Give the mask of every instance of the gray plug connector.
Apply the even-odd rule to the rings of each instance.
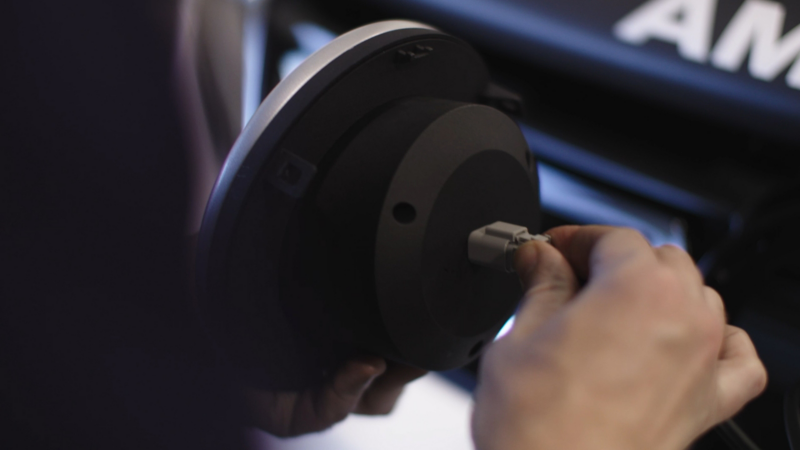
[[[552,238],[547,235],[531,235],[525,227],[498,221],[490,225],[478,229],[471,232],[468,241],[468,257],[471,262],[479,265],[492,268],[510,273],[514,273],[513,261],[514,255],[519,246],[531,240],[537,240],[552,243]]]

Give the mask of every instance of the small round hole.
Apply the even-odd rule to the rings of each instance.
[[[399,223],[404,224],[408,224],[414,221],[416,217],[416,210],[412,205],[408,203],[403,202],[397,204],[393,209],[393,216]]]
[[[473,357],[479,353],[484,345],[484,341],[479,341],[479,342],[475,344],[472,348],[469,353],[469,358]]]

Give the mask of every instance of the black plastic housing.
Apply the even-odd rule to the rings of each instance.
[[[411,26],[365,38],[319,68],[265,121],[263,116],[271,100],[269,96],[233,148],[210,199],[198,245],[198,267],[201,313],[211,333],[247,385],[271,389],[298,389],[321,382],[344,358],[362,351],[426,369],[452,369],[474,359],[510,316],[520,296],[518,281],[504,274],[484,274],[469,265],[465,254],[468,232],[499,219],[537,228],[539,219],[536,166],[517,124],[497,110],[476,103],[496,101],[481,57],[464,42],[427,27]],[[457,297],[470,294],[461,305]]]

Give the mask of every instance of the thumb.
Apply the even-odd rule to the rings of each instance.
[[[514,332],[525,334],[533,333],[537,329],[575,295],[579,287],[578,281],[575,274],[565,257],[554,247],[549,244],[539,241],[530,241],[519,248],[515,255],[514,265],[525,290],[522,304],[517,314],[514,327]]]
[[[720,422],[733,416],[748,402],[763,392],[767,383],[767,373],[757,354],[755,347],[748,335],[744,330],[733,326],[727,325],[723,344],[717,366],[717,408],[715,422]]]

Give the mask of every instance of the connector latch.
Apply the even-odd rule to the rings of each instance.
[[[531,240],[537,240],[552,243],[552,238],[547,235],[531,235],[526,227],[498,221],[490,225],[477,229],[470,234],[468,242],[468,258],[473,263],[510,273],[514,272],[513,262],[514,254],[521,245]]]

